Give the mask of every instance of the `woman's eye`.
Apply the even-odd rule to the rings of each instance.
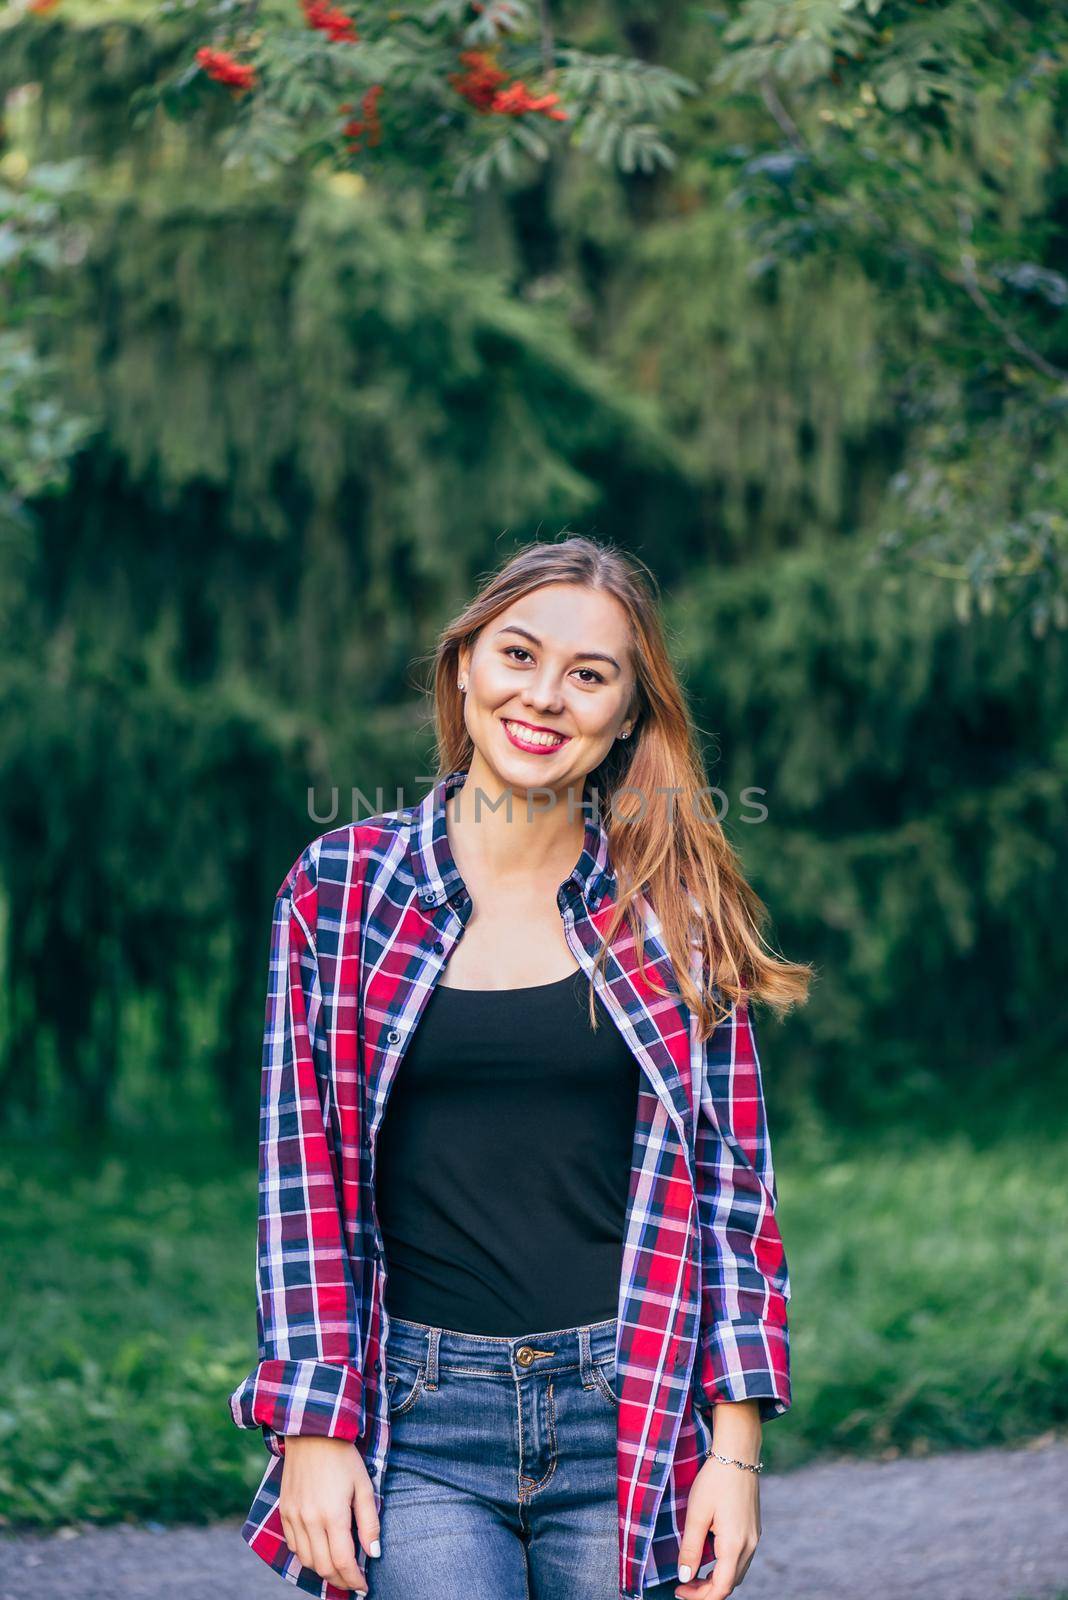
[[[524,647],[518,646],[504,647],[504,654],[508,657],[514,658],[519,655],[530,660],[532,654]],[[589,674],[582,681],[587,685],[593,682],[601,683],[605,681],[601,674],[590,668],[576,669],[581,674]]]

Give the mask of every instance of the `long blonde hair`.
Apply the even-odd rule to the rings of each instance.
[[[628,740],[617,741],[587,781],[598,790],[618,892],[597,959],[601,962],[624,917],[629,921],[644,979],[644,928],[637,897],[644,892],[655,911],[682,1000],[697,1017],[702,1040],[744,1000],[758,999],[783,1012],[806,997],[813,970],[809,965],[790,962],[771,950],[760,932],[770,913],[743,876],[740,861],[717,819],[707,813],[707,788],[692,719],[665,641],[656,579],[643,562],[613,546],[576,535],[551,542],[532,542],[518,549],[479,589],[467,606],[440,632],[433,660],[433,707],[439,779],[452,770],[469,770],[474,748],[464,720],[463,697],[458,687],[458,655],[491,620],[524,594],[553,581],[579,584],[614,595],[629,616],[637,714]],[[646,796],[673,792],[676,804],[650,807],[642,826],[628,820]],[[690,968],[692,946],[700,944],[702,983],[695,983]],[[590,1019],[597,1026],[591,987]]]

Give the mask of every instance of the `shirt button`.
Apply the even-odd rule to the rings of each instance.
[[[395,1028],[388,1031],[387,1038],[388,1043],[393,1044],[397,1043],[400,1039],[401,1035],[399,1031]]]
[[[433,905],[437,903],[437,894],[433,892],[427,892],[422,895],[422,900],[425,905]]]
[[[435,953],[440,954],[444,953],[444,944],[440,941],[435,941],[432,947]]]

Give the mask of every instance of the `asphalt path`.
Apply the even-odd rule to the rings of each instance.
[[[1068,1600],[1068,1441],[1045,1437],[1022,1449],[943,1454],[922,1459],[827,1462],[761,1478],[762,1540],[746,1577],[734,1592],[743,1600],[1005,1600]],[[242,1600],[282,1600],[298,1591],[265,1566],[241,1540],[236,1520],[199,1527],[68,1527],[55,1534],[0,1535],[0,1600]]]

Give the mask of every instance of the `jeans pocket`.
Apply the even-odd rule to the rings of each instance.
[[[413,1408],[424,1391],[425,1369],[423,1365],[401,1358],[387,1377],[387,1388],[390,1418],[395,1417],[407,1412]]]
[[[614,1406],[618,1407],[620,1402],[615,1390],[615,1362],[613,1357],[609,1357],[599,1362],[594,1362],[592,1367],[598,1391]]]

